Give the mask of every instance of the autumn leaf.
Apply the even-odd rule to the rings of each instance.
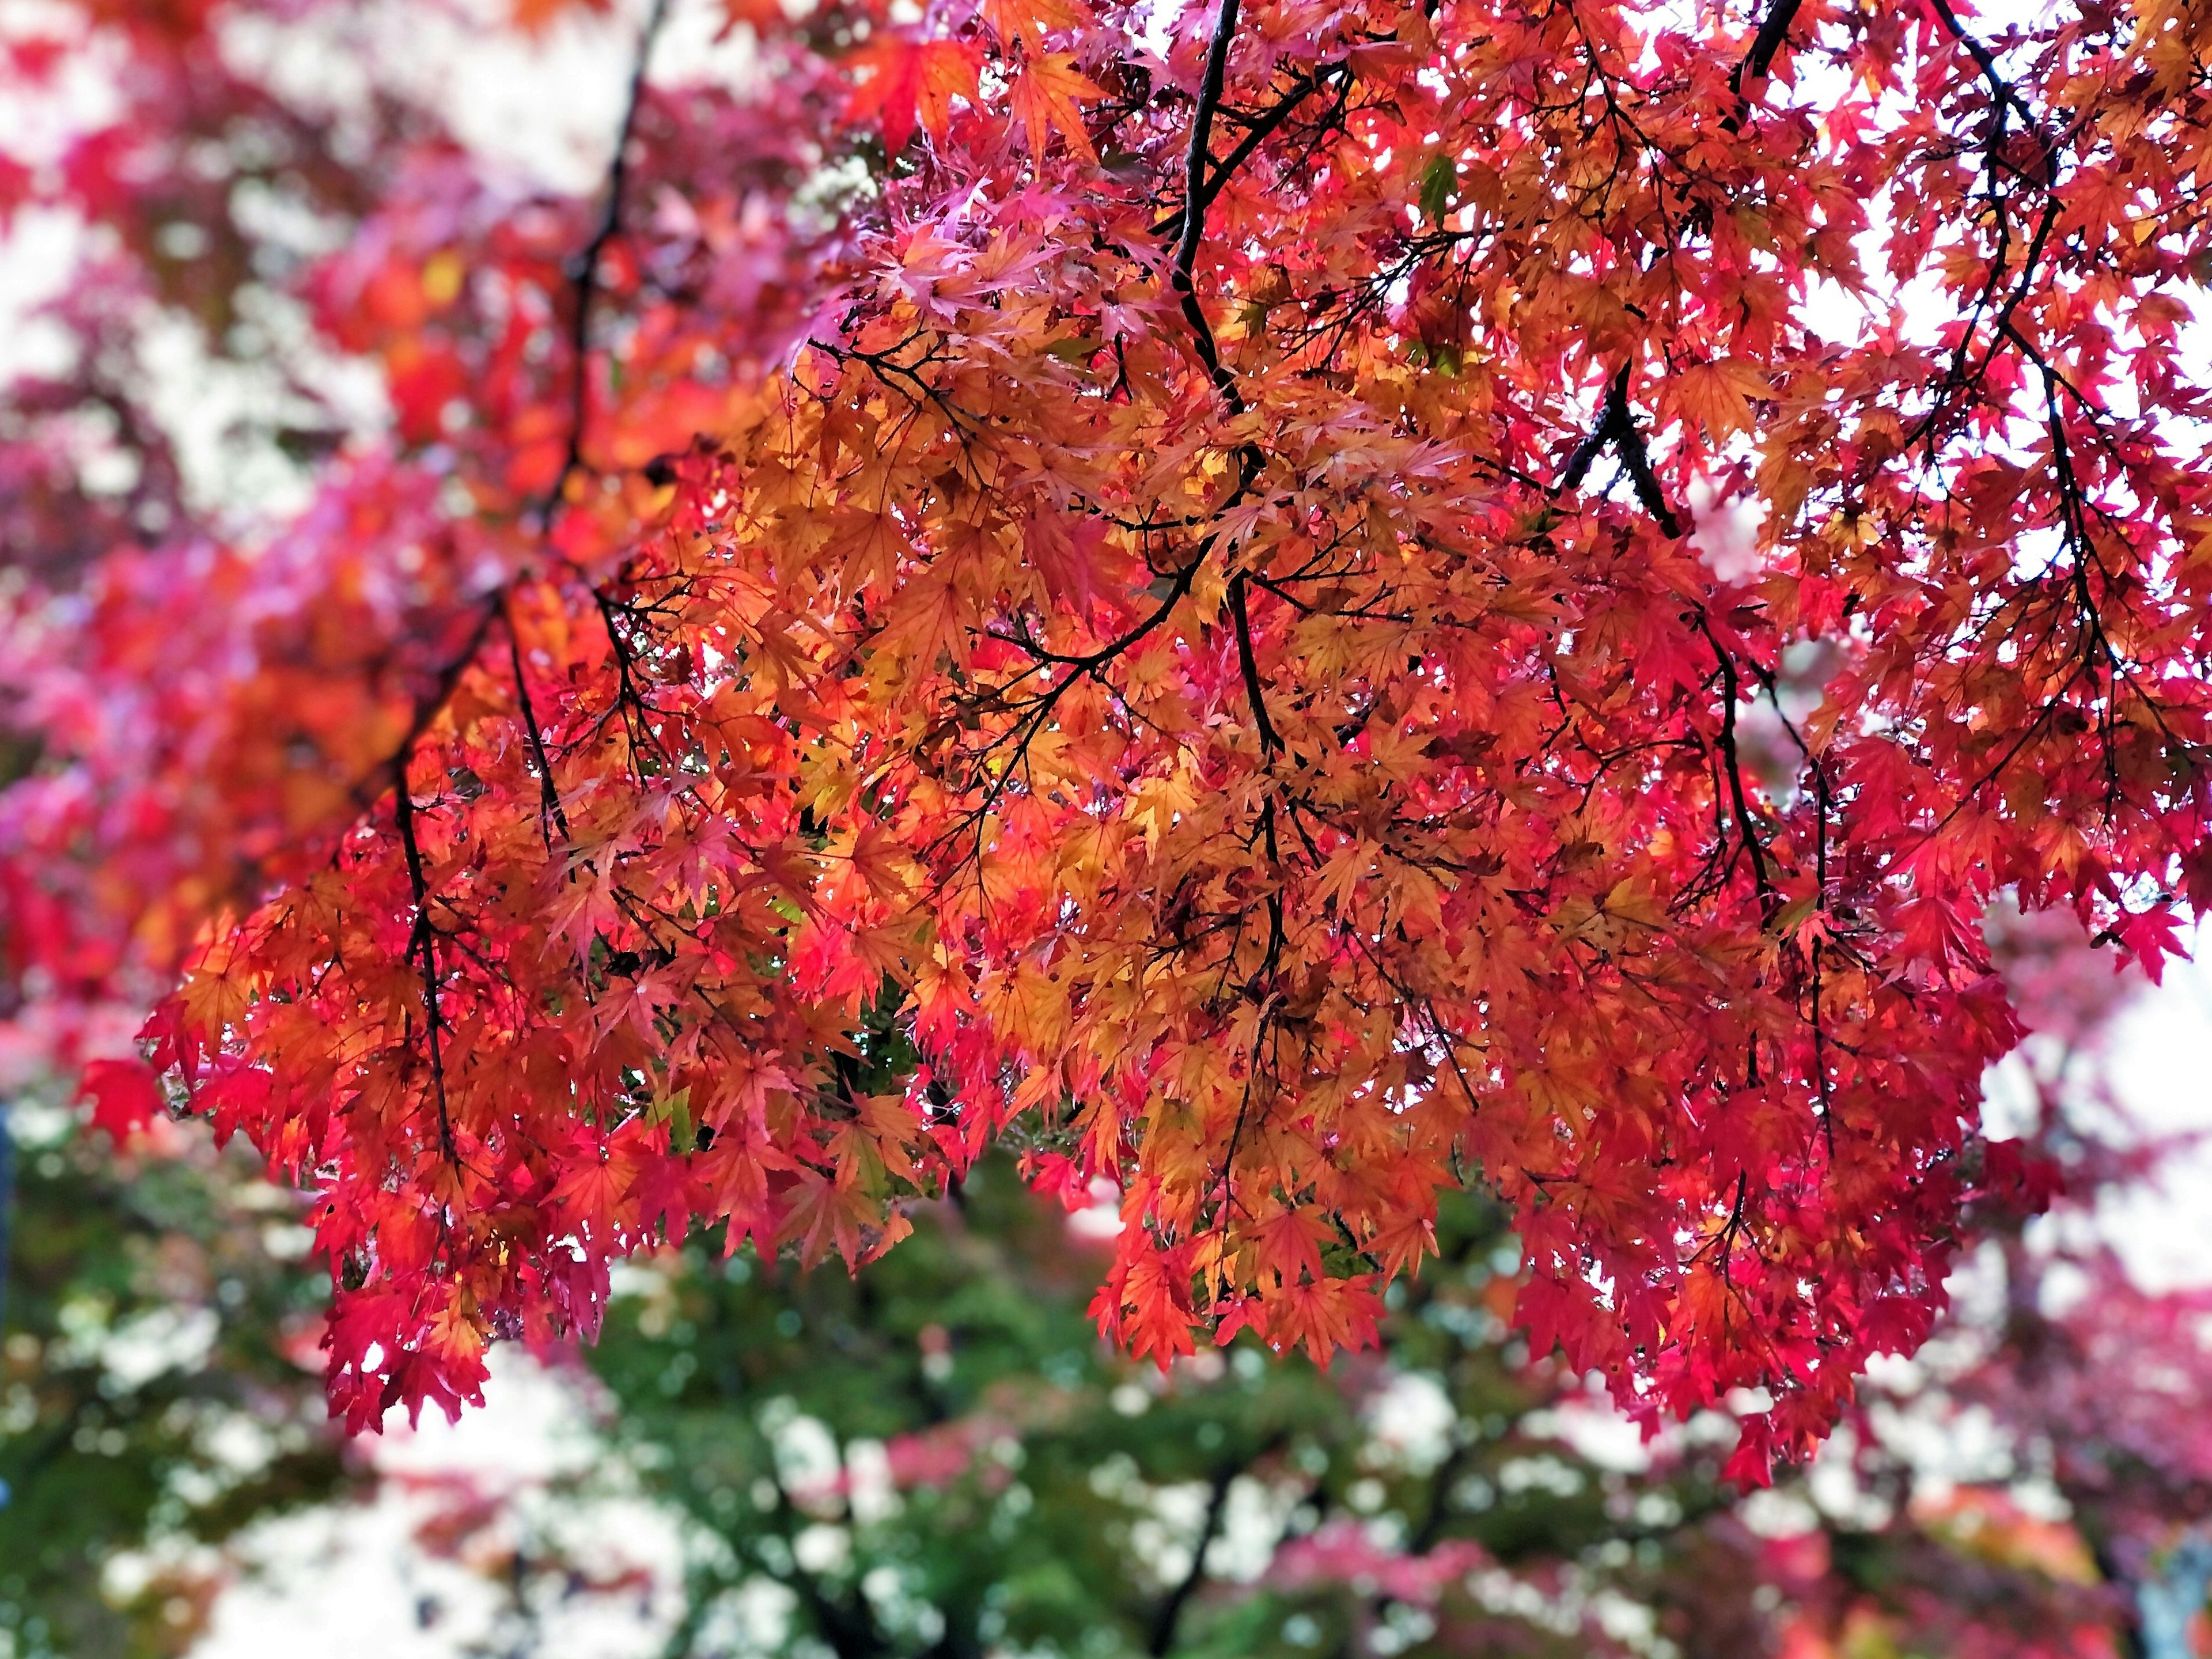
[[[857,81],[846,106],[849,118],[875,123],[891,153],[902,149],[918,124],[934,138],[943,139],[948,131],[953,100],[976,102],[981,53],[972,43],[943,39],[916,39],[899,33],[883,37],[852,53],[845,62]]]
[[[116,1144],[121,1145],[155,1117],[166,1114],[166,1105],[155,1073],[141,1061],[104,1060],[88,1063],[82,1074],[82,1089],[92,1103],[93,1126],[106,1133]]]
[[[984,0],[982,15],[1002,44],[1010,46],[1018,40],[1024,42],[1032,52],[1042,52],[1045,34],[1085,29],[1093,25],[1092,14],[1079,0]]]
[[[1731,357],[1693,365],[1676,372],[1668,380],[1674,401],[1684,415],[1716,437],[1727,437],[1750,424],[1750,401],[1771,396],[1767,380],[1756,366],[1741,358]]]
[[[827,1179],[811,1171],[800,1172],[781,1237],[797,1241],[801,1262],[811,1267],[834,1248],[851,1270],[882,1254],[911,1231],[911,1223],[896,1210],[889,1210],[848,1178]]]
[[[1092,162],[1097,158],[1085,126],[1079,100],[1097,100],[1103,95],[1098,88],[1076,68],[1072,55],[1033,51],[1012,79],[1010,98],[1015,119],[1024,128],[1030,154],[1042,159],[1054,132],[1061,136],[1072,152]]]

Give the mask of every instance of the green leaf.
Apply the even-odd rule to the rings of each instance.
[[[1449,210],[1457,180],[1457,167],[1449,154],[1440,151],[1430,160],[1421,175],[1418,204],[1424,218],[1432,223],[1440,223]]]

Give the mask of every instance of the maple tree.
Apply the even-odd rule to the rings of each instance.
[[[116,118],[6,175],[12,206],[62,206],[99,229],[100,271],[53,312],[80,348],[8,428],[9,758],[0,833],[11,1055],[74,1066],[118,1130],[173,1103],[309,1186],[337,1295],[328,1340],[331,1403],[353,1425],[474,1396],[489,1340],[595,1329],[612,1258],[714,1220],[734,1248],[869,1261],[995,1143],[1048,1192],[1114,1182],[1128,1222],[1093,1312],[1109,1335],[1162,1363],[1245,1331],[1320,1359],[1373,1339],[1383,1290],[1433,1253],[1438,1191],[1480,1182],[1507,1207],[1531,1268],[1516,1316],[1648,1425],[1754,1390],[1732,1473],[1754,1481],[1829,1430],[1872,1356],[1913,1351],[1941,1304],[1966,1203],[2020,1173],[1972,1135],[1978,1077],[2019,1036],[1978,927],[1994,894],[2071,911],[2153,970],[2212,892],[2205,827],[2207,519],[2182,327],[2202,273],[2204,18],[2166,0],[1986,26],[1948,0],[1894,8],[1773,0],[1758,15],[1592,3],[1145,8],[1063,0],[732,9],[758,54],[745,86],[656,81],[643,54],[596,199],[518,198],[424,107],[382,94],[333,112],[252,77],[222,29],[345,11],[286,9],[102,6],[11,52],[27,78],[97,49],[118,64]],[[307,506],[264,522],[210,508],[117,372],[133,301],[191,317],[224,353],[271,292],[296,303],[324,347],[380,368],[388,428],[307,422]],[[273,195],[339,233],[302,240],[246,206]],[[128,484],[88,485],[86,443],[121,453]]]

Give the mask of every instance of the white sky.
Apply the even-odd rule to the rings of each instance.
[[[2171,963],[2161,985],[2122,1018],[2112,1052],[2114,1077],[2124,1097],[2151,1130],[2212,1132],[2212,929],[2197,930],[2198,961]],[[2136,1277],[2153,1287],[2212,1281],[2212,1145],[2172,1167],[2164,1195],[2144,1194],[2111,1211],[2106,1222]]]

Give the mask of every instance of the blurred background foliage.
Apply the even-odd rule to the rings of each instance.
[[[349,1485],[338,1438],[325,1420],[316,1344],[325,1276],[304,1259],[308,1233],[296,1224],[301,1200],[267,1184],[242,1146],[218,1155],[195,1127],[162,1124],[120,1156],[66,1112],[19,1102],[9,1115],[15,1167],[0,1370],[0,1637],[26,1659],[173,1653],[188,1646],[223,1575],[218,1547],[249,1522],[280,1509],[333,1499]]]
[[[1500,1617],[1443,1581],[1472,1570],[1540,1568],[1547,1590],[1567,1591],[1579,1563],[1637,1577],[1662,1571],[1665,1540],[1725,1505],[1703,1458],[1655,1483],[1597,1469],[1538,1419],[1576,1389],[1505,1334],[1516,1251],[1492,1207],[1462,1197],[1448,1208],[1442,1259],[1395,1297],[1387,1353],[1343,1358],[1326,1375],[1245,1342],[1161,1372],[1102,1347],[1084,1312],[1103,1259],[1000,1164],[989,1164],[872,1273],[768,1279],[744,1255],[719,1263],[698,1249],[661,1266],[622,1300],[589,1364],[613,1396],[613,1431],[708,1542],[691,1571],[687,1651],[720,1651],[727,1625],[770,1611],[790,1632],[773,1650],[804,1651],[809,1637],[840,1656],[1006,1651],[1121,1656],[1492,1650]],[[1568,1593],[1556,1606],[1584,1613],[1555,1631],[1508,1614],[1516,1652],[1589,1652],[1605,1598]]]

